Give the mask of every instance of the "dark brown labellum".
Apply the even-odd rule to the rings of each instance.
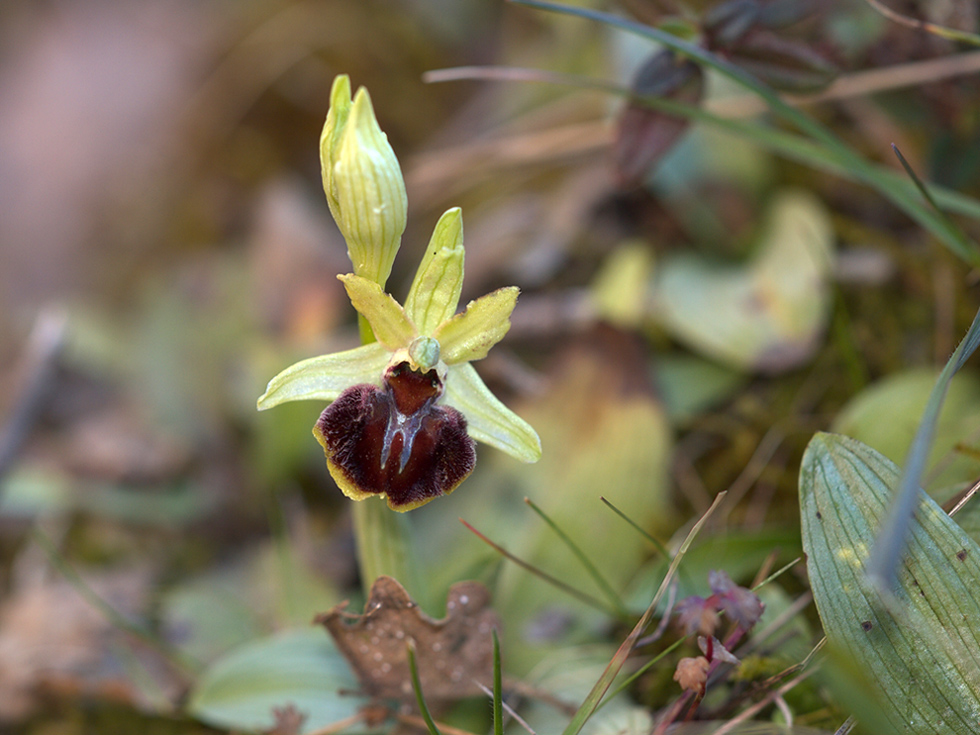
[[[456,409],[436,403],[444,388],[434,369],[424,374],[411,370],[408,363],[400,363],[387,370],[382,388],[368,383],[356,385],[343,392],[321,415],[313,432],[324,448],[331,474],[346,495],[357,500],[373,495],[386,495],[390,508],[400,511],[410,510],[455,489],[475,466],[475,444],[467,434],[465,417]]]

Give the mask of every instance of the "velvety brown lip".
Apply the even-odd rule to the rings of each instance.
[[[442,391],[442,385],[435,371],[421,373],[411,370],[406,362],[391,368],[386,374],[383,387],[367,384],[356,385],[343,392],[322,414],[316,425],[315,432],[333,469],[341,475],[338,482],[344,490],[344,480],[359,494],[386,494],[390,507],[399,510],[414,508],[455,489],[475,466],[475,442],[467,435],[465,418],[457,409],[435,403]]]

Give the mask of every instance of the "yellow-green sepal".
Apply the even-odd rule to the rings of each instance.
[[[447,210],[438,221],[405,301],[405,310],[421,334],[431,335],[438,325],[449,319],[455,314],[461,293],[464,271],[464,256],[462,218],[460,207]]]
[[[391,352],[408,346],[417,335],[415,327],[407,316],[404,309],[374,281],[352,274],[337,276],[343,283],[354,308],[367,319],[376,339]]]
[[[449,371],[446,380],[444,398],[445,403],[459,410],[466,417],[468,434],[475,440],[494,446],[521,461],[531,463],[541,458],[540,438],[531,426],[500,402],[486,386],[471,364],[460,364]]]
[[[381,343],[373,343],[347,351],[310,358],[294,364],[281,372],[270,381],[265,392],[257,401],[257,409],[265,410],[286,402],[302,400],[316,400],[331,402],[350,386],[361,383],[378,383],[392,354]]]
[[[508,287],[499,289],[469,303],[464,312],[439,325],[431,335],[440,342],[442,353],[442,359],[448,365],[477,360],[484,358],[490,349],[502,339],[510,327],[510,316],[515,306],[519,292],[518,287]]]

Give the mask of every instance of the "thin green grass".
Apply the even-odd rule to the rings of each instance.
[[[423,695],[416,659],[414,641],[410,640],[407,646],[407,654],[413,690],[416,698],[417,705],[428,729],[429,735],[441,735],[428,708]]]
[[[501,555],[549,584],[584,603],[617,619],[621,618],[620,611],[615,607],[611,606],[605,601],[588,594],[556,578],[513,554],[487,537],[463,519],[459,519],[461,523],[481,540]]]
[[[616,608],[620,617],[625,617],[629,615],[629,611],[620,596],[583,551],[541,508],[525,496],[524,501],[554,532],[579,561],[588,574],[603,593],[610,604]]]
[[[601,501],[621,518],[628,523],[654,546],[661,555],[665,558],[669,558],[670,554],[666,547],[657,539],[649,533],[617,507],[610,501],[604,497],[600,497]]]

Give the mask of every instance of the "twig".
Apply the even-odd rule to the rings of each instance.
[[[964,507],[980,489],[980,479],[978,479],[958,500],[951,510],[949,510],[948,515],[952,517]]]
[[[777,427],[771,427],[759,442],[755,451],[743,469],[729,487],[725,505],[715,520],[715,524],[724,521],[728,515],[758,479],[779,447],[785,439],[785,432]]]
[[[744,710],[720,728],[714,732],[714,735],[724,735],[731,732],[738,725],[748,720],[759,712],[765,707],[791,690],[797,685],[815,673],[815,668],[808,671],[805,671],[776,690],[770,693],[760,701]]]
[[[975,45],[980,45],[980,38],[975,34],[921,20],[900,14],[885,5],[878,0],[865,0],[871,7],[882,15],[896,23],[916,30],[920,30],[951,40],[966,42]]]
[[[349,717],[337,721],[316,730],[306,733],[306,735],[334,735],[360,722],[364,719],[363,713],[358,713]]]

